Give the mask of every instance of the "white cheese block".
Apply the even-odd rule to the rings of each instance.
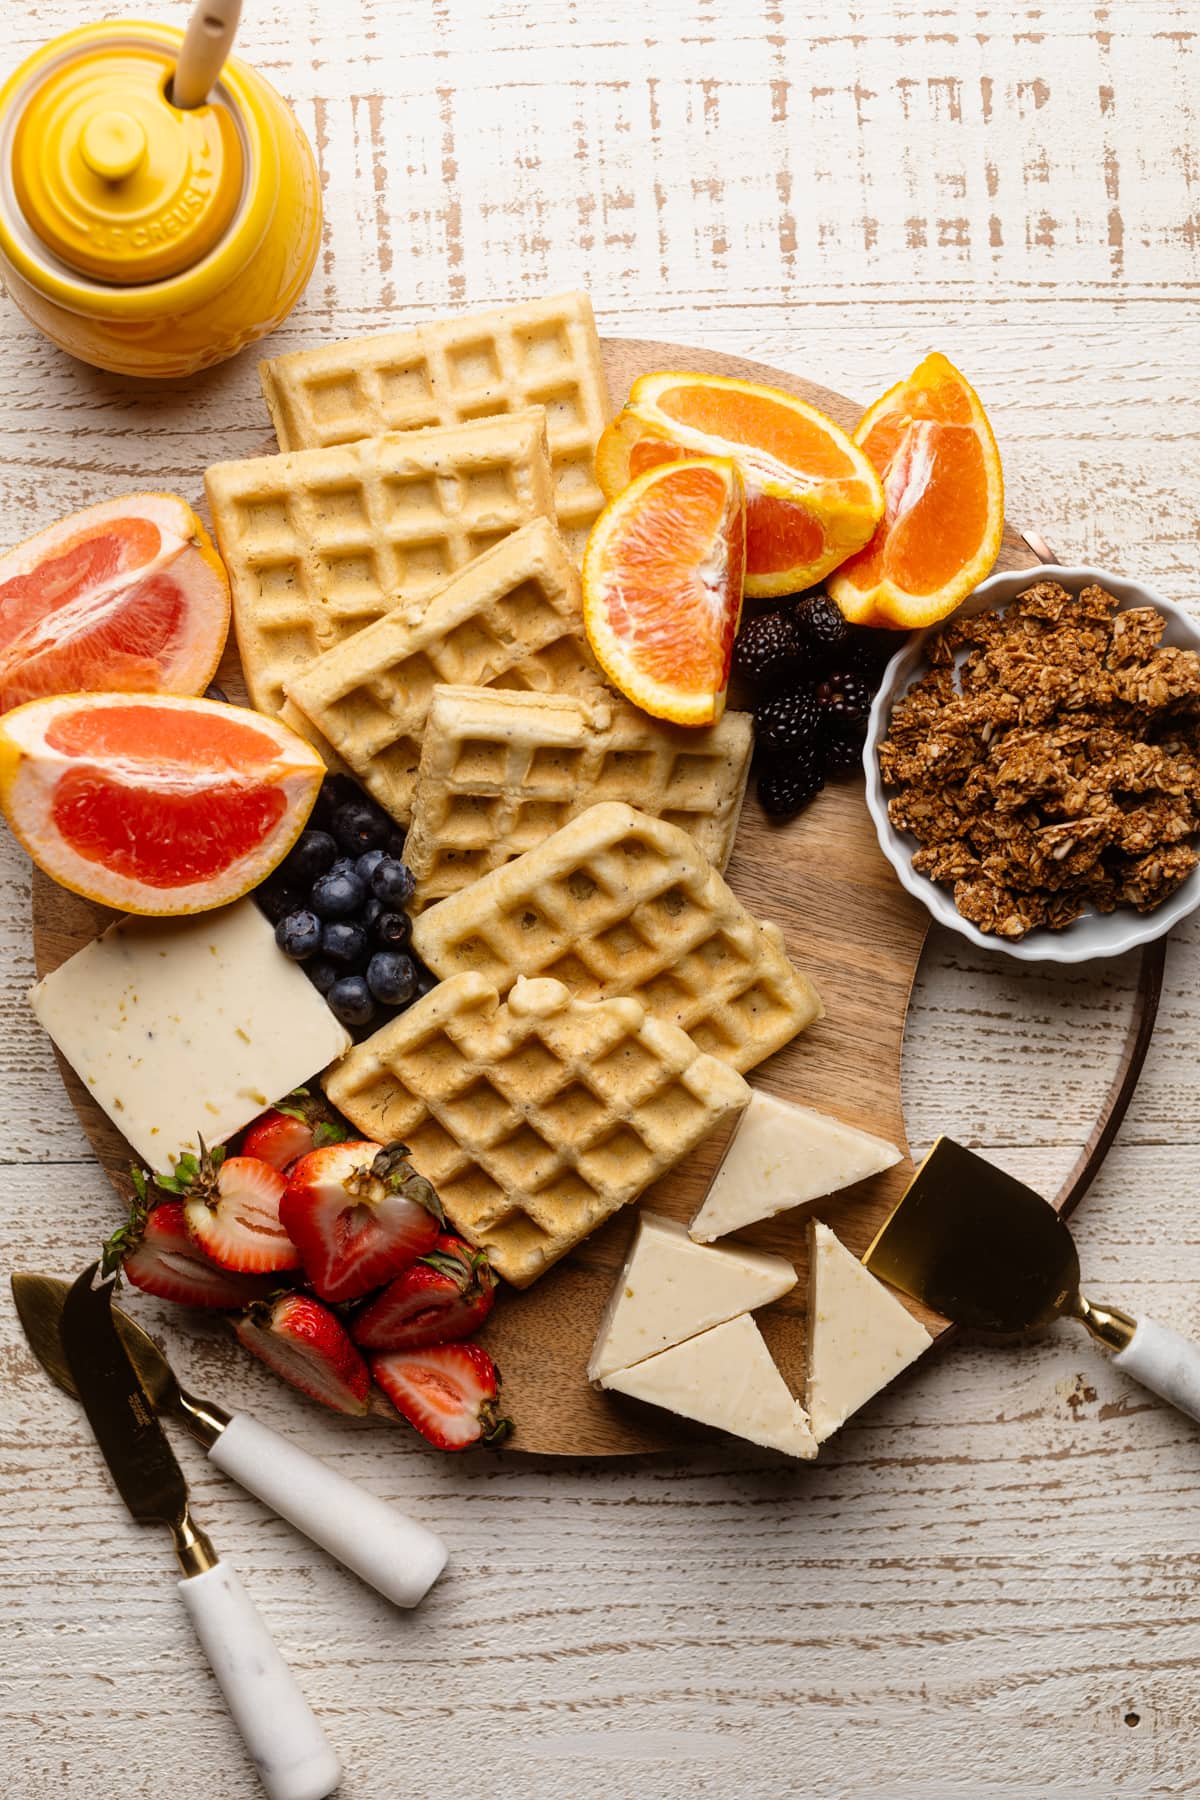
[[[615,1285],[596,1338],[588,1368],[588,1379],[596,1381],[616,1370],[627,1367],[700,1332],[777,1299],[796,1284],[796,1271],[785,1258],[747,1248],[706,1249],[692,1242],[682,1224],[654,1213],[642,1212],[627,1260]]]
[[[742,1314],[628,1368],[612,1372],[600,1385],[791,1456],[810,1459],[818,1454],[804,1409],[789,1391],[757,1327],[748,1314]]]
[[[277,949],[272,926],[248,897],[222,909],[181,918],[129,917],[118,922],[31,989],[30,1001],[38,1019],[92,1095],[151,1170],[167,1173],[182,1150],[195,1149],[198,1133],[211,1145],[220,1142],[346,1052],[352,1040],[298,966]]]
[[[701,1207],[688,1228],[692,1238],[707,1243],[734,1230],[829,1195],[888,1168],[901,1160],[901,1151],[887,1140],[847,1125],[826,1114],[754,1090]]]
[[[807,1399],[812,1428],[821,1443],[931,1345],[932,1337],[886,1286],[877,1280],[824,1223],[813,1220],[810,1224],[810,1271]]]

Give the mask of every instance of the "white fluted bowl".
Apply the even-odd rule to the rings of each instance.
[[[1200,866],[1154,912],[1142,916],[1124,905],[1111,914],[1086,913],[1061,932],[1038,928],[1015,942],[981,931],[958,912],[949,889],[914,871],[911,859],[918,845],[914,837],[895,828],[888,815],[886,795],[875,747],[886,737],[892,709],[925,667],[925,644],[932,631],[915,634],[888,664],[871,710],[864,756],[867,802],[882,849],[905,889],[922,902],[935,920],[977,946],[1029,962],[1079,963],[1120,954],[1159,938],[1200,904]],[[970,616],[1003,606],[1039,579],[1052,579],[1074,594],[1095,583],[1119,598],[1120,610],[1151,605],[1167,620],[1162,643],[1200,651],[1200,630],[1182,609],[1149,586],[1098,568],[1079,566],[1045,566],[993,575],[968,597],[954,616]]]

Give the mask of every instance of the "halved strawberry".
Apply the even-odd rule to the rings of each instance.
[[[200,1158],[181,1157],[170,1185],[183,1193],[185,1218],[190,1235],[203,1251],[224,1268],[247,1273],[275,1272],[299,1267],[300,1255],[280,1222],[279,1205],[287,1184],[283,1175],[261,1159],[245,1155],[225,1157],[219,1149],[209,1153],[202,1144]]]
[[[299,1251],[307,1276],[320,1297],[335,1302],[356,1298],[398,1274],[433,1247],[441,1221],[440,1207],[430,1184],[410,1167],[404,1144],[385,1147],[361,1139],[320,1148],[303,1157],[291,1172],[279,1210],[281,1222]]]
[[[315,1147],[312,1126],[300,1118],[272,1109],[262,1115],[247,1128],[241,1141],[241,1154],[258,1158],[285,1175],[291,1166]]]
[[[269,1302],[250,1307],[234,1328],[241,1343],[285,1380],[315,1400],[340,1412],[362,1416],[367,1410],[370,1377],[366,1363],[333,1313],[312,1297],[301,1294],[284,1294]]]
[[[491,1359],[479,1345],[454,1343],[413,1350],[402,1350],[371,1356],[371,1374],[397,1409],[432,1445],[445,1450],[461,1450],[475,1443],[498,1444],[513,1430],[512,1421],[496,1414],[500,1375]]]
[[[495,1277],[486,1254],[451,1234],[440,1234],[430,1252],[396,1278],[356,1316],[350,1332],[360,1346],[378,1350],[418,1348],[457,1341],[470,1336],[489,1315],[495,1299]]]
[[[345,1128],[330,1119],[321,1099],[314,1097],[306,1088],[300,1088],[256,1119],[243,1133],[240,1154],[259,1157],[286,1175],[295,1162],[315,1148],[341,1141],[348,1135]]]
[[[138,1215],[137,1207],[130,1224],[113,1237],[114,1254],[105,1260],[110,1268],[118,1259],[127,1278],[136,1287],[154,1296],[188,1306],[236,1309],[264,1296],[270,1284],[259,1277],[234,1274],[216,1265],[196,1247],[187,1229],[181,1200],[165,1200]]]

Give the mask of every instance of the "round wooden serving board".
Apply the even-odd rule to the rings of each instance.
[[[878,848],[859,780],[832,784],[791,824],[771,825],[749,790],[727,879],[751,912],[782,927],[791,957],[814,981],[825,1003],[826,1017],[751,1074],[752,1083],[892,1139],[907,1152],[897,1167],[820,1206],[819,1214],[860,1255],[911,1179],[900,1092],[902,1042],[909,994],[929,922],[926,912],[902,890]],[[584,1373],[595,1330],[630,1241],[634,1208],[628,1208],[523,1294],[504,1290],[482,1337],[503,1372],[505,1410],[516,1420],[515,1448],[545,1454],[608,1455],[672,1448],[716,1437],[665,1414],[591,1389]],[[635,377],[658,368],[682,367],[774,384],[827,411],[850,430],[863,409],[834,392],[770,367],[724,354],[634,339],[604,342],[609,391],[619,406]],[[786,1215],[744,1234],[746,1239],[792,1259],[801,1277],[792,1293],[758,1316],[764,1335],[795,1393],[804,1394],[807,1266],[804,1217]],[[39,976],[55,968],[107,925],[114,915],[62,889],[35,870],[33,909],[35,956]],[[726,1139],[712,1139],[644,1196],[644,1204],[682,1220],[692,1216],[708,1185]],[[129,1147],[60,1058],[68,1093],[100,1161],[121,1194],[128,1194]],[[1034,560],[1014,532],[1007,530],[997,567],[1023,567]],[[228,692],[241,688],[235,662],[220,677]],[[949,1327],[914,1305],[936,1336]]]

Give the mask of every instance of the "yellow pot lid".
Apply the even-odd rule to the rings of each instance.
[[[218,103],[183,112],[166,98],[174,59],[149,47],[131,44],[81,55],[52,70],[27,105],[14,134],[12,172],[17,198],[28,224],[49,250],[75,271],[121,285],[163,280],[197,264],[218,243],[232,220],[241,197],[244,167],[240,135],[227,109]]]

